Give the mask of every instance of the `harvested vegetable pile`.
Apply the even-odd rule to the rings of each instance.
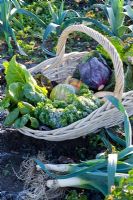
[[[83,83],[80,84],[79,88],[73,86],[65,83],[59,84],[53,88],[50,94],[47,85],[40,86],[35,79],[26,68],[26,67],[16,62],[16,58],[14,56],[11,61],[4,63],[5,69],[6,79],[7,85],[5,98],[1,102],[1,108],[8,109],[9,113],[5,120],[5,126],[12,126],[15,128],[21,128],[25,126],[35,129],[41,129],[42,125],[47,129],[54,129],[64,127],[85,117],[96,109],[101,106],[100,100],[94,97],[93,92],[89,90],[88,86]]]

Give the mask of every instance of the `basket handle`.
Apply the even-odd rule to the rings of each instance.
[[[108,52],[112,60],[114,66],[115,76],[116,84],[115,82],[115,87],[113,95],[119,99],[120,100],[121,100],[124,88],[124,79],[123,64],[117,51],[110,41],[105,37],[103,35],[96,31],[91,28],[87,27],[84,25],[73,25],[68,27],[64,30],[59,38],[57,46],[57,51],[56,55],[57,55],[55,62],[52,64],[52,68],[53,66],[57,66],[62,63],[63,57],[65,53],[65,47],[67,39],[69,35],[70,34],[75,31],[82,32],[93,38],[95,40],[101,45],[102,45],[104,49]],[[110,93],[108,92],[99,92],[95,94],[98,96],[102,96]]]

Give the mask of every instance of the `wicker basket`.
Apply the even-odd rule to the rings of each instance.
[[[121,60],[114,46],[110,43],[108,39],[98,32],[94,30],[83,25],[74,25],[65,29],[61,35],[58,42],[57,47],[57,57],[49,59],[30,69],[30,72],[33,73],[41,72],[45,74],[50,80],[55,80],[58,82],[62,82],[70,75],[71,75],[77,65],[81,60],[84,55],[89,52],[73,52],[65,55],[65,47],[66,41],[70,33],[75,31],[79,31],[84,33],[91,37],[104,47],[105,50],[109,53],[112,60],[114,66],[115,76],[115,88],[113,93],[109,92],[101,92],[94,94],[99,97],[104,97],[104,95],[112,94],[120,100],[122,100],[123,91],[124,87],[124,80],[123,65]],[[99,108],[86,117],[76,122],[69,125],[69,126],[53,130],[47,131],[34,130],[26,127],[17,130],[26,135],[39,139],[43,139],[51,141],[60,141],[72,139],[87,135],[87,134],[96,132],[99,129],[103,127],[110,127],[118,124],[123,121],[123,117],[117,109],[112,107],[112,106],[109,102],[105,102],[104,105]],[[123,95],[125,96],[123,102],[127,109],[128,114],[131,115],[133,114],[133,91]]]

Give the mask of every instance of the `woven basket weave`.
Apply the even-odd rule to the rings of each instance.
[[[115,76],[115,87],[113,93],[109,92],[99,92],[95,94],[98,97],[103,97],[109,94],[113,95],[120,100],[122,100],[123,91],[124,87],[124,80],[123,65],[121,60],[114,46],[110,43],[108,39],[98,32],[94,30],[83,25],[74,25],[65,29],[62,33],[59,39],[57,46],[57,57],[49,59],[30,69],[30,72],[33,73],[41,72],[51,80],[55,80],[60,83],[64,81],[69,75],[71,75],[81,60],[88,52],[73,52],[65,55],[65,45],[69,34],[75,31],[79,31],[84,33],[91,37],[104,47],[104,49],[109,53],[112,60],[114,66]],[[112,106],[109,102],[105,102],[104,105],[99,108],[86,117],[80,120],[65,127],[53,130],[47,131],[34,130],[26,127],[19,129],[18,130],[25,135],[40,139],[43,139],[51,141],[59,141],[77,138],[81,136],[87,135],[87,134],[96,132],[99,129],[103,127],[110,127],[118,124],[123,121],[123,117],[117,109],[112,107]],[[133,91],[123,95],[123,103],[126,108],[129,115],[133,115]]]

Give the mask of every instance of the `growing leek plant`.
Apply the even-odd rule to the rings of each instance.
[[[17,40],[15,34],[14,25],[17,26],[22,29],[23,27],[23,19],[22,15],[26,15],[32,18],[33,19],[43,27],[44,27],[45,23],[41,20],[34,14],[28,11],[21,8],[21,3],[22,5],[23,1],[11,0],[0,0],[0,35],[4,37],[6,42],[8,46],[9,55],[13,53],[12,43],[11,45],[11,39],[13,39],[18,49],[20,54],[22,55],[26,55],[24,51],[22,49],[17,42]]]
[[[128,5],[124,6],[124,0],[109,0],[111,1],[107,1],[103,4],[94,4],[91,8],[91,9],[96,8],[102,9],[108,21],[109,25],[106,25],[104,24],[100,21],[96,19],[92,18],[81,17],[79,18],[75,18],[68,20],[64,23],[64,28],[73,23],[80,22],[78,23],[86,22],[90,22],[100,29],[103,32],[112,37],[117,37],[123,40],[129,37],[133,37],[133,25],[126,26],[125,23],[125,18],[126,14],[132,21],[133,17],[133,10],[130,5]]]
[[[127,5],[124,7],[126,11],[125,13],[132,21],[133,23],[133,8],[132,10],[131,6]],[[132,32],[130,35],[129,33],[129,36],[133,37],[133,29],[133,24],[129,26],[129,28]],[[127,35],[127,36],[128,36],[128,35]]]
[[[95,4],[90,8],[97,8],[102,9],[107,18],[109,25],[106,25],[102,23],[102,22],[98,20],[93,18],[80,16],[78,13],[73,10],[64,10],[64,2],[62,1],[60,8],[59,8],[56,13],[50,2],[49,3],[49,11],[52,17],[52,21],[46,28],[44,32],[43,39],[44,43],[42,47],[45,53],[51,56],[55,56],[55,54],[49,51],[46,47],[46,42],[48,38],[53,32],[57,34],[59,36],[62,31],[68,26],[73,24],[86,22],[94,25],[100,30],[106,34],[111,37],[116,37],[123,40],[129,37],[133,37],[133,25],[126,26],[125,23],[125,18],[126,14],[132,21],[133,17],[133,9],[128,5],[124,6],[124,0],[117,0],[119,1],[113,0],[109,0],[111,1],[105,1],[105,3],[103,4]],[[72,17],[68,17],[71,11],[74,15]]]
[[[105,196],[111,192],[113,185],[118,186],[122,178],[128,178],[129,176],[128,172],[133,168],[133,154],[132,135],[131,126],[128,117],[127,113],[124,108],[123,106],[115,97],[111,96],[107,96],[106,98],[121,112],[123,113],[124,117],[125,140],[125,141],[121,140],[119,137],[115,138],[115,141],[121,141],[124,146],[125,144],[125,148],[119,152],[115,150],[108,154],[107,152],[96,155],[96,159],[90,160],[76,164],[57,164],[59,165],[52,164],[48,164],[44,165],[43,163],[38,160],[34,159],[37,164],[37,169],[40,170],[44,170],[49,176],[53,178],[53,180],[48,180],[46,185],[50,188],[68,187],[72,187],[88,189],[98,190],[104,194]]]
[[[65,20],[68,18],[73,17],[71,16],[73,15],[77,17],[81,17],[80,16],[76,11],[71,9],[67,10],[64,10],[64,1],[61,2],[60,8],[55,11],[55,10],[51,3],[48,0],[48,5],[49,11],[51,15],[52,19],[50,24],[48,25],[44,31],[43,37],[44,45],[43,49],[45,53],[47,53],[49,55],[53,56],[54,54],[48,51],[45,47],[45,42],[51,34],[51,33],[56,32],[58,36],[60,34],[62,30],[62,26]],[[72,15],[70,15],[71,13]]]
[[[48,25],[44,31],[43,38],[43,43],[42,48],[45,53],[51,56],[55,56],[55,54],[54,53],[49,51],[46,47],[46,42],[48,38],[49,37],[50,37],[52,33],[56,33],[58,37],[64,29],[70,25],[73,24],[86,22],[94,24],[100,29],[109,34],[109,35],[113,35],[112,34],[108,27],[103,24],[99,21],[95,19],[87,17],[83,17],[81,16],[75,11],[71,9],[72,10],[64,10],[64,1],[62,1],[60,8],[55,12],[54,8],[53,7],[50,2],[48,2],[49,6],[49,11],[52,17],[52,22]],[[70,17],[70,13],[74,15],[72,15]]]
[[[110,36],[115,36],[122,39],[125,39],[129,37],[133,37],[133,27],[132,25],[128,26],[125,25],[125,16],[127,15],[132,19],[133,12],[131,6],[128,5],[124,6],[124,0],[111,0],[107,3],[103,4],[96,4],[92,6],[95,7],[102,9],[107,18],[109,24]],[[104,28],[103,32],[104,31],[108,34]],[[128,31],[131,30],[131,32]]]

